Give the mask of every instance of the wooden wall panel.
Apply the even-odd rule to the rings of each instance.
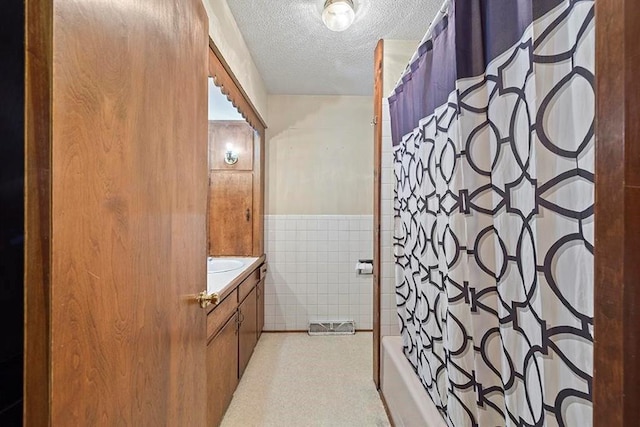
[[[374,245],[373,288],[373,378],[377,388],[380,389],[381,317],[381,280],[380,276],[381,260],[381,233],[381,183],[382,161],[382,123],[383,75],[383,62],[384,44],[383,40],[379,40],[374,53],[374,154],[374,219],[373,223],[374,233],[373,239]]]
[[[251,256],[253,251],[253,172],[246,172],[212,171],[210,179],[209,214],[209,256]]]
[[[91,2],[79,0],[54,1],[52,113],[52,167],[51,328],[51,421],[53,425],[205,425],[205,346],[206,334],[205,313],[195,302],[194,295],[206,288],[206,268],[207,126],[207,68],[208,34],[206,13],[199,0],[180,1],[146,0],[143,9],[137,1]]]
[[[249,171],[253,170],[254,162],[254,130],[249,124],[243,121],[209,121],[209,166],[211,170],[242,170]],[[224,159],[227,148],[227,144],[231,144],[233,148],[238,154],[238,162],[232,165],[225,163]]]
[[[640,64],[640,46],[636,29],[640,23],[640,3],[630,0],[597,0],[596,5],[596,186],[595,297],[594,414],[594,425],[598,427],[635,426],[640,417],[640,371],[638,367],[640,352],[639,326],[640,322],[640,215],[640,147],[640,84],[636,77]]]

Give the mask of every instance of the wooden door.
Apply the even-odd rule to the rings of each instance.
[[[220,331],[207,346],[207,401],[206,405],[207,411],[207,426],[218,426],[222,420],[225,412],[232,399],[235,390],[238,384],[238,336],[237,313],[231,317]]]
[[[34,261],[48,264],[47,275],[27,273],[27,290],[43,286],[44,312],[40,303],[28,308],[26,379],[31,384],[36,373],[49,385],[27,396],[26,425],[205,425],[205,365],[206,343],[205,312],[195,303],[194,296],[206,287],[207,109],[207,70],[208,18],[200,0],[169,2],[162,0],[125,0],[103,2],[67,0],[40,3],[28,0],[28,51],[31,59],[51,51],[51,61],[29,61],[29,128],[27,132],[29,175],[26,191],[37,200],[28,200],[28,208],[40,209],[27,226],[29,244],[42,244],[37,251],[27,250],[27,265]],[[35,337],[47,339],[46,354],[39,359],[29,343]],[[49,159],[36,158],[33,164],[29,156],[40,151],[51,154]],[[50,194],[42,193],[38,188],[50,188]]]
[[[257,291],[255,287],[240,305],[238,309],[238,315],[240,316],[239,341],[239,366],[238,371],[241,378],[247,365],[251,357],[254,348],[257,342]]]
[[[251,256],[253,252],[253,172],[231,171],[212,171],[210,180],[209,215],[209,255],[214,256],[228,255],[245,256]]]
[[[374,233],[373,296],[373,378],[377,388],[380,389],[380,363],[381,341],[381,326],[380,322],[381,310],[381,280],[380,276],[381,258],[380,248],[381,244],[381,183],[382,161],[382,108],[383,86],[383,58],[384,44],[383,40],[379,40],[374,54],[374,136]]]

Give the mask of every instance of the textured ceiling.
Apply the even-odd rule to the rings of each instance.
[[[270,94],[372,95],[373,81],[373,52],[378,39],[420,40],[426,32],[431,21],[436,15],[443,1],[439,0],[354,0],[356,7],[356,16],[354,24],[344,32],[332,32],[325,27],[321,19],[321,14],[324,0],[227,0],[229,5]]]

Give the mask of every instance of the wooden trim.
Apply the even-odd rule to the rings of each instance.
[[[25,226],[24,311],[25,315],[24,338],[24,425],[38,427],[51,425],[50,402],[50,366],[51,354],[50,347],[51,261],[51,114],[52,48],[53,26],[53,2],[46,0],[27,0],[25,4]]]
[[[388,407],[387,401],[381,388],[378,388],[378,393],[383,404],[384,409],[385,411],[391,427],[396,427],[396,426],[391,415],[391,413]]]
[[[214,78],[215,83],[230,100],[244,118],[259,132],[263,133],[267,127],[265,122],[244,90],[212,39],[209,39],[210,53],[210,61],[209,66],[210,76]]]
[[[253,255],[258,256],[264,254],[264,227],[265,187],[265,132],[263,128],[261,131],[257,131],[257,141],[254,137],[254,150],[253,181],[254,195],[253,202],[253,227]]]
[[[383,64],[384,40],[379,40],[375,50],[374,59],[374,179],[374,191],[373,224],[374,234],[373,238],[374,250],[373,277],[373,380],[379,390],[380,387],[380,364],[381,342],[381,280],[380,276],[381,266],[381,186],[382,160],[382,114],[383,80]]]
[[[597,0],[595,4],[596,14],[596,105],[595,228],[595,274],[594,317],[595,342],[594,355],[594,426],[599,427],[634,426],[640,418],[640,372],[638,365],[640,356],[640,344],[637,326],[640,321],[640,266],[638,253],[640,249],[640,114],[640,84],[636,77],[640,64],[640,46],[637,42],[637,26],[640,21],[640,4],[632,0]]]

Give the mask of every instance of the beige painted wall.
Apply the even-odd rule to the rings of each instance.
[[[371,124],[373,113],[373,97],[351,96],[307,96],[269,95],[268,100],[269,127],[266,138],[266,213],[273,215],[360,215],[372,213],[373,197],[373,128]]]
[[[383,96],[388,97],[394,89],[396,84],[417,48],[420,40],[398,40],[384,39],[383,70]]]
[[[203,3],[209,17],[209,35],[215,43],[258,112],[268,124],[267,109],[267,91],[261,76],[253,60],[245,41],[229,8],[226,0],[204,0]]]

